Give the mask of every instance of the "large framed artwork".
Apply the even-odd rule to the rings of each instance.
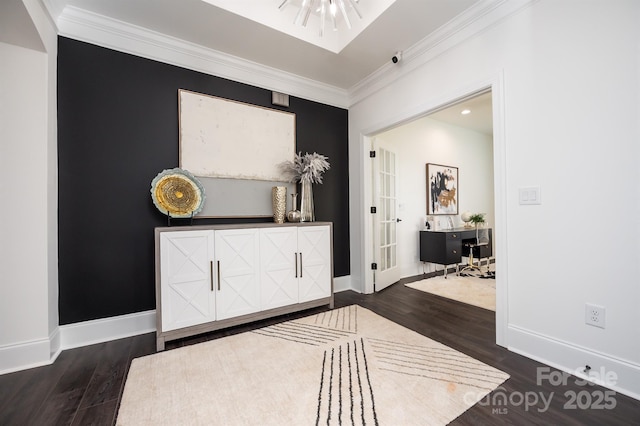
[[[235,217],[269,217],[273,216],[272,201],[272,186],[282,186],[287,180],[278,164],[293,160],[296,150],[296,117],[294,113],[253,105],[181,89],[178,91],[179,125],[179,166],[198,177],[207,195],[207,201],[198,216],[220,218]],[[287,187],[292,194],[295,190],[295,185],[288,182]]]
[[[278,164],[294,159],[296,146],[295,135],[295,114],[180,89],[179,94],[179,109],[180,165],[196,176],[203,177],[271,181],[287,181]]]
[[[456,167],[427,163],[426,168],[427,192],[427,215],[458,215],[458,192],[459,187],[458,174],[458,168]]]

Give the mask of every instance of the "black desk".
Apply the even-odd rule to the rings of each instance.
[[[468,241],[475,241],[476,237],[476,228],[456,228],[456,229],[436,231],[420,231],[420,261],[438,264],[445,265],[445,276],[446,274],[446,266],[461,263],[463,256],[469,257],[469,247],[465,247],[464,243]],[[481,247],[477,247],[473,254],[474,258],[486,258],[492,256],[492,229],[488,228],[489,244]]]

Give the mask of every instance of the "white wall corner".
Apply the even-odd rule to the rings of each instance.
[[[352,290],[357,292],[358,290],[355,289],[352,284],[352,280],[350,275],[346,275],[348,276],[336,277],[333,279],[334,283],[334,293],[345,291]]]
[[[567,379],[570,384],[580,379],[588,379],[597,384],[635,399],[640,400],[640,365],[624,360],[564,341],[545,336],[510,324],[508,331],[509,350],[575,376]],[[589,377],[583,372],[586,365],[591,367]],[[542,380],[548,380],[543,372],[536,377]],[[553,385],[554,381],[548,381]]]
[[[55,361],[55,360],[62,350],[61,342],[60,327],[56,327],[52,332],[49,337],[49,344],[50,360],[51,362]]]
[[[0,375],[50,364],[56,359],[57,353],[51,355],[51,343],[49,339],[40,339],[30,341],[7,345],[0,347]]]
[[[155,332],[156,328],[156,317],[155,310],[148,311],[107,318],[88,321],[60,326],[61,347],[64,350],[129,337],[146,333]]]
[[[57,28],[56,22],[58,18],[61,14],[64,9],[65,5],[64,0],[42,0],[42,3],[47,11],[53,23]]]

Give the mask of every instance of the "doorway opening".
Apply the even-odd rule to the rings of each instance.
[[[406,112],[383,126],[363,132],[362,141],[363,154],[368,157],[381,138],[384,142],[386,132],[402,132],[422,119],[431,120],[450,113],[466,101],[471,101],[486,95],[491,98],[487,121],[492,133],[492,147],[487,150],[492,172],[484,183],[494,197],[491,203],[492,213],[487,215],[487,219],[493,231],[493,257],[500,260],[496,264],[496,343],[506,347],[507,323],[507,263],[506,236],[503,231],[506,224],[505,199],[506,201],[505,159],[503,81],[500,75],[477,85],[475,89],[462,91],[459,96],[451,96],[446,100],[416,107],[412,111]],[[413,184],[421,185],[419,201],[408,197],[398,188],[396,209],[396,237],[390,236],[387,240],[394,241],[396,246],[396,263],[402,277],[423,274],[422,263],[418,260],[419,232],[426,220],[426,170],[422,169],[420,177],[413,177]],[[381,257],[382,249],[381,244],[373,239],[385,242],[386,235],[374,223],[374,215],[369,212],[370,206],[377,207],[378,190],[374,189],[377,172],[373,169],[374,163],[365,160],[363,188],[365,193],[363,247],[365,256],[363,268],[364,292],[369,293],[380,290],[384,285],[379,285],[381,273],[378,269],[371,270]],[[397,179],[401,187],[408,178],[403,151],[396,152],[398,160]],[[461,199],[457,217],[466,210],[475,210],[480,213],[489,213],[485,207],[472,207],[468,192]],[[469,189],[468,183],[465,179],[470,170],[466,165],[460,172],[461,193]],[[406,244],[414,246],[413,257],[405,264],[407,256],[403,251]],[[408,212],[416,208],[409,205],[416,202],[420,204],[421,213],[412,217]],[[474,191],[475,196],[481,196],[482,191]],[[438,121],[444,122],[447,118],[441,117]],[[468,116],[478,117],[472,113]],[[375,274],[375,289],[373,283]]]
[[[452,103],[436,111],[375,135],[371,138],[372,146],[370,157],[372,161],[372,206],[377,211],[373,215],[374,270],[374,291],[379,291],[403,278],[436,272],[437,264],[420,262],[418,238],[418,231],[425,230],[426,226],[440,230],[464,227],[461,217],[463,212],[483,215],[487,226],[495,223],[493,177],[493,128],[491,91],[486,91]],[[446,211],[434,211],[432,201],[428,195],[430,182],[426,172],[426,164],[433,164],[444,170],[450,168],[455,170],[455,176],[450,179],[452,190]],[[440,271],[450,265],[440,265]]]

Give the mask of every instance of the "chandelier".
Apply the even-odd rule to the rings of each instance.
[[[306,27],[312,11],[319,14],[320,22],[319,34],[321,38],[324,34],[326,21],[328,16],[334,31],[337,31],[337,27],[338,9],[348,29],[352,29],[348,11],[353,10],[360,20],[363,17],[358,9],[357,4],[360,0],[303,0],[293,22],[295,24],[301,23],[303,27]],[[294,5],[294,1],[290,0],[283,0],[279,7],[281,11],[289,4]]]

